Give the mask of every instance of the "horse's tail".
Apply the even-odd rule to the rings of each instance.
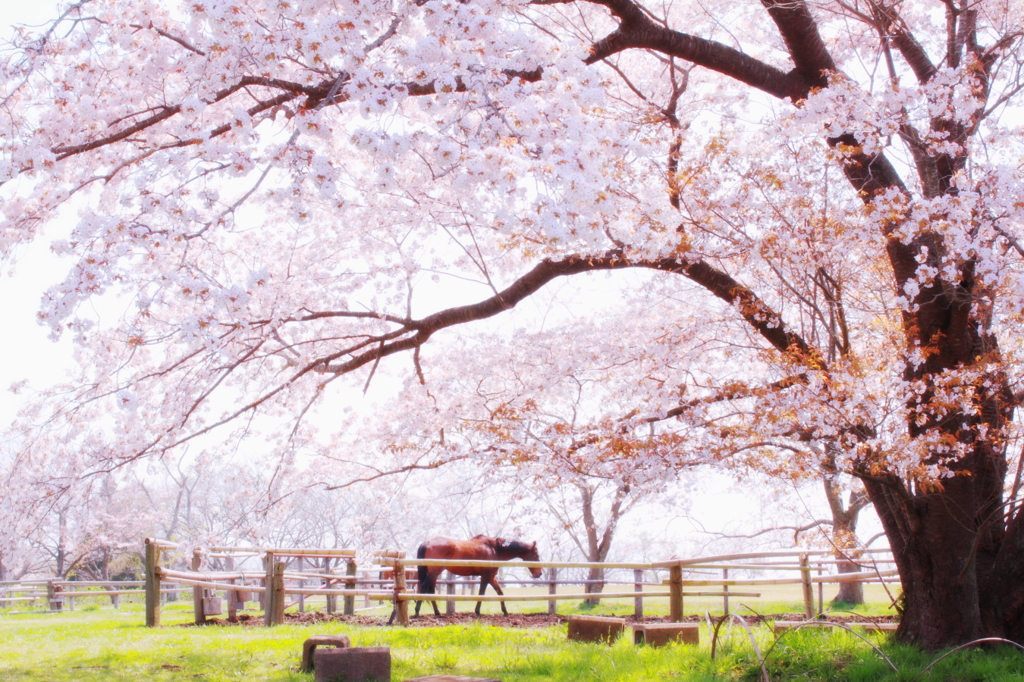
[[[429,576],[429,570],[427,566],[419,565],[417,569],[418,586],[417,591],[421,593],[434,593],[434,585]],[[421,544],[417,551],[417,558],[421,559],[426,557],[427,544]]]

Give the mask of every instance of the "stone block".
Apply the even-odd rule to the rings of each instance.
[[[313,670],[314,660],[313,653],[319,646],[339,648],[347,648],[351,646],[349,637],[337,635],[318,635],[306,639],[303,645],[302,660],[300,668],[301,672],[309,672]]]
[[[612,643],[621,633],[625,627],[625,619],[619,618],[592,616],[570,616],[568,620],[568,639],[575,641]]]
[[[313,652],[315,682],[391,682],[391,659],[389,647],[355,647],[353,648],[320,648]]]
[[[672,642],[679,642],[695,645],[699,644],[699,625],[695,623],[654,623],[633,626],[635,645],[645,644],[649,646],[663,646]]]
[[[448,675],[433,675],[424,677],[412,678],[406,680],[403,682],[501,682],[501,680],[496,678],[483,678]]]

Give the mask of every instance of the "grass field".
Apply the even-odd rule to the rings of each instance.
[[[756,588],[734,588],[734,592],[760,592],[760,597],[744,597],[732,596],[729,601],[731,613],[802,613],[804,609],[800,585],[773,585]],[[857,608],[857,612],[869,615],[891,615],[895,612],[889,608],[892,596],[881,585],[867,584],[865,588],[866,605]],[[536,595],[537,600],[528,602],[508,602],[508,608],[513,611],[544,611],[547,607],[547,587],[530,587],[521,588],[506,587],[506,595]],[[687,596],[684,601],[684,609],[687,614],[722,614],[724,603],[721,597],[700,596],[696,597]],[[635,601],[631,598],[602,599],[601,611],[620,615],[633,614]],[[669,612],[668,599],[664,597],[645,597],[644,610],[645,615],[664,616]],[[90,605],[99,606],[106,610],[112,608],[109,598],[76,598],[75,603],[79,607]],[[578,601],[558,601],[559,613],[575,613]],[[307,598],[308,608],[323,610],[326,603],[323,596]],[[498,602],[484,602],[482,608],[483,613],[498,614],[502,610]],[[121,597],[122,604],[129,606],[142,604],[142,594]],[[822,594],[826,610],[835,591],[834,586],[826,586]],[[372,614],[386,614],[390,612],[390,602],[383,602],[380,607],[364,612]],[[632,585],[609,585],[607,591],[631,591]],[[458,602],[457,607],[460,612],[473,610],[474,602]],[[19,611],[30,607],[13,607],[6,609],[0,608],[0,614]],[[182,599],[191,604],[191,590],[182,592]],[[579,592],[582,588],[562,587],[562,592]],[[361,612],[364,603],[360,597],[356,603]],[[648,592],[661,588],[648,585],[644,588]],[[444,595],[439,595],[439,605],[443,609]],[[693,592],[717,588],[693,588]],[[820,592],[815,588],[816,604]],[[489,588],[487,594],[494,595]]]
[[[505,682],[661,681],[684,682],[761,680],[759,665],[745,631],[736,627],[719,643],[717,655],[712,661],[707,630],[702,628],[701,646],[637,647],[625,636],[611,646],[566,642],[565,626],[531,629],[496,628],[482,622],[431,628],[404,628],[327,623],[307,626],[253,627],[180,627],[191,620],[191,603],[186,601],[166,605],[161,629],[146,629],[140,604],[127,604],[116,610],[83,603],[70,613],[0,616],[0,680],[7,682],[118,682],[127,680],[184,681],[265,680],[269,682],[311,682],[313,675],[297,672],[302,641],[313,634],[347,634],[355,646],[391,646],[395,682],[432,673],[500,678]],[[898,673],[867,643],[844,631],[821,632],[804,630],[785,637],[771,649],[767,666],[773,682],[784,680],[940,682],[1024,682],[1024,654],[1010,649],[957,652],[920,676],[937,655],[889,644],[882,634],[870,638],[895,665]],[[759,612],[798,612],[801,602],[782,599],[757,604]],[[632,613],[632,600],[603,605],[588,613]],[[775,638],[766,627],[754,629],[761,652],[771,648]],[[563,603],[559,613],[579,612],[579,604]],[[883,602],[866,607],[865,612],[883,612]],[[526,604],[524,610],[541,611],[542,605]],[[487,611],[497,611],[497,604],[487,604]],[[688,613],[698,605],[688,603]]]

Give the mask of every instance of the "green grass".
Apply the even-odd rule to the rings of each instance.
[[[265,680],[269,682],[312,682],[312,675],[297,672],[303,639],[314,634],[347,634],[355,646],[391,646],[394,681],[436,673],[499,678],[507,682],[659,681],[686,682],[723,681],[758,682],[762,676],[746,632],[738,626],[723,631],[715,660],[711,660],[708,633],[702,629],[700,646],[635,647],[627,636],[610,646],[566,642],[565,626],[539,629],[505,629],[477,623],[430,628],[362,627],[334,622],[312,626],[178,628],[192,616],[188,602],[165,606],[162,628],[146,629],[139,604],[126,605],[119,609],[85,610],[48,615],[0,615],[0,678],[6,682],[118,682],[124,680],[183,681]],[[867,643],[844,631],[804,630],[789,633],[770,650],[767,666],[773,682],[797,680],[871,682],[1024,682],[1024,653],[1008,649],[959,651],[917,677],[937,655],[887,643],[882,634],[870,637],[897,666],[897,673]],[[766,627],[754,629],[762,652],[772,647],[774,638]],[[586,613],[617,612],[617,605],[603,605]]]
[[[801,585],[773,585],[754,588],[736,588],[743,591],[755,590],[761,592],[761,597],[731,597],[730,602],[731,611],[737,613],[803,613]],[[578,601],[558,601],[559,614],[632,615],[635,601],[631,598],[603,599],[598,607],[587,607]],[[890,597],[880,585],[865,585],[866,604],[851,608],[854,612],[866,615],[890,615],[894,612],[889,607]],[[537,602],[507,602],[509,611],[540,611],[546,608],[547,588],[530,586],[525,588],[511,587],[505,591],[509,594],[536,594]],[[720,615],[723,611],[722,597],[686,597],[684,606],[687,614],[709,612],[713,615]],[[668,598],[646,597],[644,601],[644,614],[654,616],[667,616],[669,612]],[[111,600],[106,597],[79,597],[75,599],[76,610],[98,608],[111,609]],[[0,616],[9,612],[44,608],[45,598],[32,605],[22,605],[0,608]],[[139,608],[144,596],[138,594],[121,597],[122,607]],[[823,593],[826,610],[852,610],[846,605],[832,605],[828,602],[834,592],[833,587]],[[484,614],[500,614],[500,604],[486,601],[481,607]],[[323,609],[324,597],[307,599],[309,607]],[[474,604],[470,602],[458,602],[459,612],[473,610]],[[387,615],[390,610],[390,603],[370,613]],[[183,601],[191,604],[191,591],[182,592]],[[443,610],[443,595],[439,595],[439,604]],[[648,586],[648,591],[661,588]],[[615,585],[620,590],[629,588]],[[430,612],[429,605],[424,606]]]

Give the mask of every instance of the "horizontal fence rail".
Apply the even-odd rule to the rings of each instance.
[[[120,597],[145,594],[145,581],[137,580],[72,580],[53,578],[44,580],[3,581],[0,585],[0,609],[12,604],[27,604],[31,606],[41,603],[46,604],[46,610],[50,612],[60,612],[66,607],[74,609],[76,599],[86,598],[109,597],[114,607],[120,607]],[[161,591],[162,595],[177,594],[187,590],[170,582]],[[33,613],[38,611],[31,611],[23,613]]]

